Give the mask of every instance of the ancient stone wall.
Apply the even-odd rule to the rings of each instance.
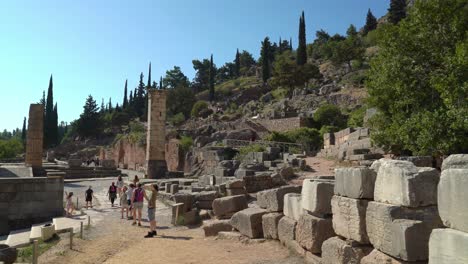
[[[112,156],[108,151],[105,158],[113,158],[115,161],[117,166],[120,168],[135,170],[140,171],[145,171],[146,163],[146,150],[145,146],[138,143],[132,143],[127,140],[121,140],[116,144],[115,144],[112,150]]]
[[[256,122],[260,124],[264,127],[270,131],[284,132],[307,126],[307,121],[305,118],[299,117],[289,117],[291,118],[271,119],[266,119],[256,120]]]
[[[26,153],[26,157],[25,161],[26,165],[34,168],[38,167],[42,167],[43,140],[43,122],[44,108],[42,104],[31,104],[30,107],[29,112],[28,127],[27,132]]]
[[[166,152],[165,152],[167,167],[168,167],[168,171],[184,171],[184,160],[185,158],[184,153],[180,146],[180,141],[176,139],[171,139],[166,145]]]
[[[165,133],[166,111],[166,90],[158,90],[152,89],[147,92],[149,93],[148,100],[148,120],[146,152],[147,174],[147,178],[161,178],[165,177],[167,170],[167,166],[165,158]]]
[[[53,217],[62,216],[64,212],[63,201],[64,182],[62,177],[37,177],[33,178],[9,178],[1,179],[0,190],[0,235],[7,235],[12,230],[31,227],[32,224],[51,221]]]

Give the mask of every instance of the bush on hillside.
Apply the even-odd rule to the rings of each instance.
[[[364,122],[364,117],[366,113],[366,109],[364,106],[353,111],[349,114],[348,123],[348,127],[362,127]]]
[[[346,118],[342,113],[339,107],[336,106],[331,104],[325,104],[318,108],[314,114],[314,120],[322,126],[334,126],[340,128],[344,128],[346,125]]]
[[[168,119],[169,123],[174,124],[172,125],[178,126],[182,124],[185,120],[185,117],[183,113],[176,113],[178,114],[169,117]]]
[[[14,138],[7,140],[0,140],[0,159],[3,159],[14,158],[18,155],[23,152],[23,145],[21,141],[21,140]]]
[[[192,137],[186,136],[182,136],[180,140],[180,144],[181,148],[185,154],[186,153],[189,151],[193,144],[193,140]]]
[[[314,128],[300,128],[285,132],[273,132],[266,136],[264,140],[271,141],[284,142],[300,144],[308,151],[321,149],[322,143],[322,138],[318,130]]]
[[[193,107],[191,111],[191,116],[194,117],[200,117],[200,113],[204,110],[208,109],[208,103],[204,101],[197,101],[193,106]]]

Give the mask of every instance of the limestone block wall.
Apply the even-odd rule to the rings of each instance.
[[[307,126],[307,121],[305,118],[299,117],[289,117],[291,118],[271,119],[267,119],[257,120],[257,123],[261,124],[263,126],[270,131],[284,132]]]
[[[115,161],[117,166],[120,168],[136,170],[141,171],[145,169],[146,163],[146,150],[145,146],[138,143],[132,143],[127,140],[121,140],[113,147],[112,152],[112,157]],[[109,152],[105,155],[109,158]]]
[[[5,178],[0,180],[0,235],[6,235],[12,230],[31,227],[32,224],[50,221],[55,217],[64,215],[63,201],[64,183],[62,177],[35,177],[33,178]]]
[[[180,146],[180,141],[176,139],[171,139],[166,145],[165,157],[168,169],[168,171],[184,171],[185,158],[184,153]]]

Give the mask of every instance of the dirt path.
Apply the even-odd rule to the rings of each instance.
[[[39,263],[64,264],[131,263],[216,263],[239,264],[243,263],[250,264],[271,263],[300,264],[304,263],[302,259],[294,256],[290,256],[288,250],[275,241],[267,241],[263,243],[246,244],[236,240],[218,240],[214,238],[205,238],[201,228],[174,227],[170,223],[171,209],[159,203],[156,217],[158,222],[158,237],[148,239],[142,238],[148,230],[149,223],[144,222],[142,227],[131,226],[131,221],[124,219],[120,219],[120,211],[116,208],[112,209],[107,201],[100,201],[102,206],[94,210],[102,212],[102,220],[85,232],[84,239],[74,238],[73,250],[69,250],[69,240],[65,237],[53,248],[40,256]],[[147,217],[144,209],[143,218]]]

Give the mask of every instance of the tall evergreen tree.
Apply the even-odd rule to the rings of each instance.
[[[302,65],[306,64],[307,60],[306,41],[306,31],[305,18],[304,11],[303,11],[300,19],[299,28],[299,43],[297,53],[297,63],[298,65]]]
[[[366,22],[363,31],[364,35],[366,35],[371,31],[376,29],[377,27],[377,20],[375,16],[372,13],[370,9],[368,9],[368,12],[366,18]]]
[[[163,78],[161,75],[159,85],[159,89],[164,89],[163,82]]]
[[[292,37],[291,39],[290,37],[289,46],[289,50],[293,51]]]
[[[152,83],[152,89],[157,89],[157,83],[158,82],[154,81]]]
[[[42,105],[44,109],[44,115],[45,113],[46,101],[45,90],[43,90],[42,98],[40,99],[39,104],[43,104]]]
[[[108,112],[112,112],[113,111],[113,107],[111,99],[111,97],[109,97],[108,105],[107,110],[108,108]]]
[[[400,21],[406,17],[406,0],[391,0],[390,2],[390,6],[388,10],[389,14],[388,18],[390,22],[394,24],[398,24],[399,22]]]
[[[265,83],[267,82],[271,75],[271,69],[270,71],[271,64],[270,59],[271,45],[270,41],[268,37],[265,37],[264,41],[262,43],[261,55],[262,57],[262,78]]]
[[[139,83],[136,96],[134,94],[135,106],[135,110],[137,114],[138,117],[142,117],[144,113],[145,103],[145,84],[143,80],[144,76],[142,72],[141,71]]]
[[[216,74],[215,71],[213,63],[213,55],[211,54],[210,62],[209,75],[209,101],[212,102],[214,101],[215,97],[214,79]]]
[[[281,36],[279,39],[278,46],[278,51],[280,55],[283,51],[282,42]]]
[[[127,107],[127,108],[131,108],[129,107],[133,106],[133,95],[132,91],[130,92],[129,101]]]
[[[51,74],[50,78],[45,107],[44,128],[44,146],[46,147],[50,147],[53,143],[57,141],[56,137],[58,133],[53,131],[57,128],[54,125],[54,118],[53,113],[54,109],[53,92],[53,77]]]
[[[101,126],[102,122],[98,112],[99,108],[96,103],[96,102],[91,95],[89,95],[83,107],[83,112],[80,117],[77,121],[77,125],[76,129],[78,134],[83,137],[92,137],[99,136],[101,130]]]
[[[151,88],[151,83],[152,85],[151,80],[151,61],[149,64],[148,78],[147,85],[148,88]]]
[[[56,146],[59,143],[58,138],[58,111],[57,104],[56,102],[53,109],[52,120],[52,134],[51,132],[52,138],[52,145]]]
[[[122,107],[124,109],[126,109],[128,105],[127,92],[127,85],[128,81],[126,78],[124,90],[124,95]]]
[[[26,132],[27,134],[26,128],[27,130],[26,125],[26,117],[24,117],[22,130],[21,135],[21,139],[24,145],[26,142]]]
[[[100,110],[100,113],[104,113],[106,110],[105,103],[104,102],[104,98],[102,98]]]
[[[238,48],[236,53],[235,60],[235,76],[238,77],[240,76],[240,55],[239,50]]]

